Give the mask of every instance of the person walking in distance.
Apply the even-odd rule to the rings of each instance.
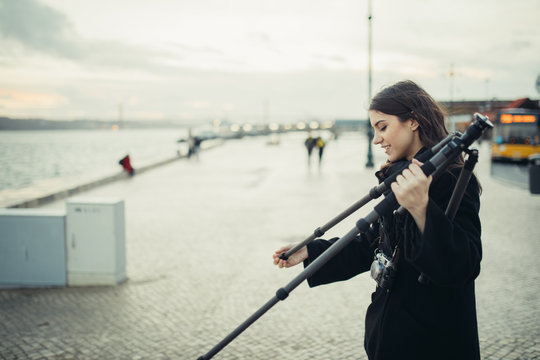
[[[316,146],[318,149],[318,160],[319,168],[321,167],[323,154],[324,148],[326,144],[324,140],[323,140],[321,136],[318,136],[315,142]]]
[[[313,149],[316,145],[316,139],[313,138],[310,131],[309,131],[307,139],[305,140],[304,144],[307,150],[307,155],[308,167],[311,167],[311,156]]]
[[[405,161],[412,162],[390,186],[399,204],[408,211],[404,214],[396,213],[382,217],[369,233],[360,235],[307,280],[310,287],[346,280],[370,270],[376,284],[365,318],[364,348],[370,360],[403,359],[480,360],[475,299],[475,280],[479,274],[482,251],[479,213],[481,188],[475,176],[471,177],[455,216],[452,220],[444,214],[464,161],[460,158],[436,179],[424,175],[416,156],[440,141],[447,135],[442,109],[425,90],[412,81],[402,81],[383,89],[371,100],[369,111],[370,122],[374,130],[373,144],[380,145],[388,160],[375,175],[380,182],[390,175]],[[273,254],[273,262],[282,269],[303,263],[306,267],[337,240],[316,239],[285,260],[279,259],[292,245],[283,246]],[[394,265],[389,277],[380,279],[378,272],[390,262]],[[420,274],[425,274],[428,281],[418,281]]]

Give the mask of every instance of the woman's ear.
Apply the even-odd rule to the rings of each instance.
[[[409,125],[411,130],[414,131],[418,130],[419,124],[414,118],[410,118],[409,121],[410,121]]]

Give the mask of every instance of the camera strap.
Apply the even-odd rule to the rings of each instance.
[[[387,236],[386,232],[384,231],[384,227],[381,219],[380,224],[378,241],[378,245],[375,251],[375,255],[378,252],[383,252],[384,254],[383,245],[384,241]],[[401,237],[399,237],[393,249],[391,256],[391,262],[397,270],[396,266],[399,260],[400,251],[399,250],[399,246],[401,241]],[[395,225],[394,223],[393,226]]]

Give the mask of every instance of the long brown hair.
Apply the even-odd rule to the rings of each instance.
[[[433,146],[442,140],[448,133],[444,121],[445,113],[438,103],[422,88],[414,82],[410,80],[405,80],[396,83],[383,89],[372,98],[369,109],[398,117],[400,121],[404,122],[412,118],[418,122],[419,136],[420,140],[424,146],[428,148]]]
[[[414,82],[410,80],[405,80],[396,83],[383,89],[372,98],[369,109],[398,117],[400,121],[404,122],[412,118],[418,122],[419,136],[424,147],[429,148],[438,143],[449,134],[444,122],[445,112],[437,102],[422,88]],[[464,162],[463,156],[461,155],[456,158],[454,163],[447,168],[447,171],[456,167],[462,166]],[[391,163],[388,162],[381,167],[381,170],[388,167]],[[482,190],[481,185],[478,183],[480,194]]]

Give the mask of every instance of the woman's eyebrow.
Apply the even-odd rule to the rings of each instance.
[[[383,118],[382,120],[378,120],[374,125],[374,127],[377,127],[379,124],[380,123],[385,121]]]

